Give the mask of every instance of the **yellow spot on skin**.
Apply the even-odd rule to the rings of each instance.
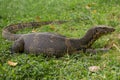
[[[13,25],[15,26],[11,26],[13,32],[14,31],[15,31],[19,29],[18,25]]]
[[[51,48],[49,48],[44,51],[46,52],[48,56],[51,56],[55,53],[55,49]]]
[[[32,46],[32,44],[29,48],[29,52],[33,51],[34,49]]]

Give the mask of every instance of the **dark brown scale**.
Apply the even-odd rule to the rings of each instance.
[[[19,53],[24,52],[29,53],[40,54],[42,53],[48,56],[54,56],[58,57],[62,56],[67,53],[69,54],[73,54],[71,53],[75,51],[83,50],[84,52],[91,47],[94,42],[102,36],[112,32],[116,30],[115,29],[107,26],[97,26],[89,29],[86,33],[82,38],[72,39],[74,38],[69,38],[59,34],[51,33],[47,32],[39,33],[20,34],[13,34],[12,32],[17,30],[22,29],[26,27],[33,27],[45,25],[53,23],[52,21],[47,21],[49,22],[38,22],[22,23],[14,25],[11,26],[11,25],[3,29],[3,34],[2,32],[3,37],[9,40],[15,40],[14,44],[12,45],[11,52],[14,53]],[[54,21],[54,23],[61,23],[59,24],[66,22],[64,21]]]

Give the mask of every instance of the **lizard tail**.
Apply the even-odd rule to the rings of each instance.
[[[36,28],[41,26],[50,24],[54,23],[61,24],[69,21],[45,21],[41,22],[35,22],[23,23],[13,24],[8,26],[3,29],[2,34],[3,37],[8,40],[15,41],[16,40],[24,34],[15,34],[13,33],[19,30],[22,29],[29,27],[35,27]]]

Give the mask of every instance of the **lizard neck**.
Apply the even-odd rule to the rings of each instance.
[[[98,35],[94,33],[96,32],[90,32],[88,31],[82,38],[78,39],[70,39],[71,46],[74,48],[79,50],[82,49],[90,48],[91,46],[100,36],[96,36]]]

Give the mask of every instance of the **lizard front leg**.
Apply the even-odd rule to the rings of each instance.
[[[16,40],[12,46],[10,51],[12,52],[10,53],[19,53],[20,51],[20,53],[24,52],[24,40],[22,38],[18,38],[20,39]]]

